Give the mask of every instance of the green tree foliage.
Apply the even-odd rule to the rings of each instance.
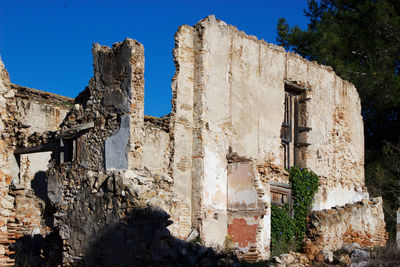
[[[317,61],[322,64],[332,66],[341,77],[354,83],[358,89],[362,100],[363,114],[366,124],[367,141],[372,145],[382,140],[399,141],[400,129],[399,117],[400,109],[400,79],[399,75],[400,65],[400,0],[324,0],[318,1],[310,0],[308,10],[304,13],[310,20],[307,30],[301,30],[299,26],[290,27],[284,18],[279,19],[278,27],[278,42],[287,49],[290,49],[308,59]]]
[[[393,239],[396,232],[396,226],[397,220],[396,215],[396,211],[399,205],[398,198],[400,192],[399,188],[400,176],[400,149],[389,143],[384,144],[380,157],[375,157],[371,159],[366,167],[366,183],[370,193],[371,197],[375,197],[380,196],[384,199],[383,206],[387,227]]]
[[[355,84],[361,97],[366,139],[366,177],[370,193],[375,196],[378,191],[384,197],[384,201],[394,203],[398,192],[399,168],[396,151],[400,148],[400,79],[399,75],[400,67],[400,0],[309,0],[305,16],[309,18],[309,23],[307,29],[303,30],[298,26],[290,27],[284,18],[280,19],[277,26],[279,44],[297,53],[310,60],[315,60],[322,64],[332,66],[337,74],[343,78]],[[393,153],[388,153],[388,144],[390,143]],[[391,214],[394,210],[386,210],[387,214]],[[389,221],[391,216],[386,216]],[[394,224],[390,221],[389,226]]]

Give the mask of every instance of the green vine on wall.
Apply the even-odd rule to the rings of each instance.
[[[319,179],[317,175],[312,171],[305,168],[300,168],[296,166],[289,169],[289,182],[291,183],[292,187],[293,205],[295,230],[295,237],[300,246],[306,230],[306,218],[311,208],[311,205],[314,199],[314,194],[318,191],[319,183]]]
[[[295,232],[295,227],[293,219],[290,215],[289,208],[289,204],[283,207],[279,207],[276,205],[271,205],[271,244],[272,252],[271,256],[279,255],[285,253],[290,250],[297,250],[295,239],[294,240]]]
[[[293,218],[291,217],[288,204],[282,208],[272,204],[271,211],[271,236],[272,254],[276,255],[287,252],[289,250],[295,250],[299,249],[306,231],[306,218],[310,210],[314,195],[318,191],[319,181],[318,176],[312,171],[305,168],[300,168],[296,166],[289,169],[289,181],[292,186],[293,212]]]

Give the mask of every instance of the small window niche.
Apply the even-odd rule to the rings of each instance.
[[[290,184],[285,184],[272,181],[270,181],[270,185],[271,203],[282,207],[288,204],[290,208],[292,205],[292,189]]]
[[[72,162],[76,160],[76,139],[71,138],[69,139],[60,139],[59,154],[59,162],[62,163]]]

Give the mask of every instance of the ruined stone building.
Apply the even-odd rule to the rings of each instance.
[[[387,237],[380,198],[370,200],[364,182],[364,137],[360,101],[356,88],[336,75],[332,68],[308,61],[296,54],[248,35],[210,15],[193,26],[181,25],[175,36],[174,60],[176,69],[172,82],[172,112],[167,116],[157,118],[144,115],[144,47],[135,40],[127,39],[111,48],[94,44],[93,51],[94,75],[86,89],[73,99],[15,85],[10,82],[7,72],[1,62],[0,101],[1,110],[0,205],[0,261],[12,263],[9,245],[22,236],[31,235],[47,236],[56,230],[61,240],[63,263],[87,261],[95,243],[100,249],[99,236],[111,229],[139,254],[141,248],[132,240],[142,234],[129,225],[136,225],[131,213],[137,208],[153,207],[168,213],[172,222],[167,228],[173,236],[185,240],[195,229],[206,246],[222,246],[229,235],[239,257],[265,259],[270,255],[270,203],[283,204],[290,201],[290,186],[285,168],[295,165],[312,169],[320,178],[320,187],[314,201],[306,250],[315,255],[324,247],[334,250],[354,241],[366,246],[383,246]],[[112,253],[113,237],[107,236],[108,246],[92,257],[106,257]]]

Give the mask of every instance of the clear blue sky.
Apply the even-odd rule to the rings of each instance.
[[[154,116],[161,116],[169,113],[171,108],[170,104],[171,94],[170,83],[175,70],[172,58],[172,50],[174,46],[174,35],[178,27],[184,24],[193,25],[208,15],[213,14],[219,19],[235,26],[239,29],[272,43],[276,42],[276,26],[278,18],[286,17],[290,25],[298,24],[302,28],[306,28],[307,22],[303,12],[307,4],[307,0],[255,1],[250,0],[178,1],[169,0],[161,1],[111,1],[100,0],[96,1],[82,0],[0,0],[0,54],[13,83],[70,97],[74,97],[85,88],[93,74],[91,48],[94,42],[109,46],[128,37],[138,40],[145,46],[145,113]]]

